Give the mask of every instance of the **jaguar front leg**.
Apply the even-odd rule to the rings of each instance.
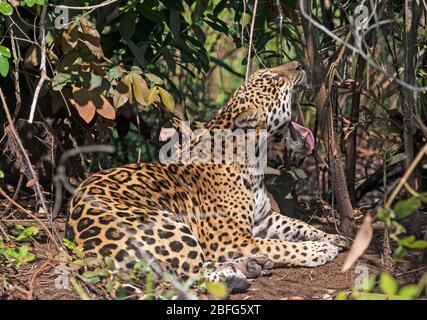
[[[253,236],[269,239],[277,239],[294,242],[307,241],[321,241],[330,243],[340,248],[347,248],[351,242],[346,238],[337,234],[329,234],[315,228],[299,220],[288,217],[273,211],[255,225],[252,230]]]
[[[256,257],[265,257],[268,262],[274,264],[267,267],[261,266],[260,270],[283,266],[298,266],[313,267],[322,265],[333,260],[338,255],[339,247],[324,241],[314,241],[292,242],[276,239],[264,239],[257,237],[253,237],[249,235],[241,235],[236,242],[233,242],[231,246],[222,244],[224,247],[224,253],[251,258]]]

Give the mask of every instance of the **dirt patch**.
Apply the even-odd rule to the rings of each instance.
[[[335,260],[325,265],[314,268],[297,267],[287,268],[275,269],[272,276],[259,278],[250,280],[251,286],[248,292],[231,296],[231,300],[251,300],[255,299],[280,300],[330,299],[335,296],[338,292],[350,289],[354,286],[354,282],[357,275],[354,271],[354,268],[344,273],[340,272],[346,254],[341,252]]]

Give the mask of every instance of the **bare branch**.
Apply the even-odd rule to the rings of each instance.
[[[249,76],[250,70],[251,52],[253,44],[253,33],[256,16],[256,13],[258,4],[258,0],[255,0],[253,11],[252,21],[251,23],[250,36],[248,50],[247,65],[245,81],[247,81]]]
[[[53,7],[62,8],[72,10],[91,10],[96,9],[110,5],[119,1],[122,1],[120,0],[108,0],[104,2],[102,2],[102,3],[90,6],[70,6],[64,5],[48,4],[48,6]]]
[[[47,6],[44,6],[42,10],[41,16],[40,29],[40,33],[39,37],[41,42],[41,63],[40,68],[41,72],[39,82],[35,90],[33,99],[32,104],[30,108],[30,115],[28,120],[29,124],[33,122],[35,111],[39,94],[44,82],[47,78],[46,71],[46,36],[44,27],[47,10]]]
[[[340,38],[321,24],[308,15],[304,8],[303,4],[303,0],[299,0],[300,8],[301,13],[304,17],[306,19],[317,28],[341,44],[345,45],[347,47],[355,53],[357,53],[367,61],[367,63],[385,75],[390,81],[394,81],[404,87],[410,90],[417,92],[427,92],[427,86],[421,87],[414,86],[406,82],[399,79],[392,74],[388,72],[382,68],[368,57],[366,53],[360,50],[344,40]]]

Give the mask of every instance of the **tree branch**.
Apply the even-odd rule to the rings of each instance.
[[[39,94],[44,82],[47,78],[46,71],[46,36],[44,27],[47,10],[47,5],[45,5],[42,10],[41,16],[40,27],[40,32],[39,36],[41,43],[41,61],[40,68],[41,72],[39,82],[35,90],[33,100],[30,109],[30,115],[28,120],[29,124],[33,122],[35,111],[38,99]]]

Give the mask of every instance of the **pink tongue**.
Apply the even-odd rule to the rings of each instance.
[[[311,130],[295,122],[292,122],[292,125],[295,130],[299,132],[306,141],[306,142],[311,150],[313,150],[315,147],[315,141],[314,136]]]

